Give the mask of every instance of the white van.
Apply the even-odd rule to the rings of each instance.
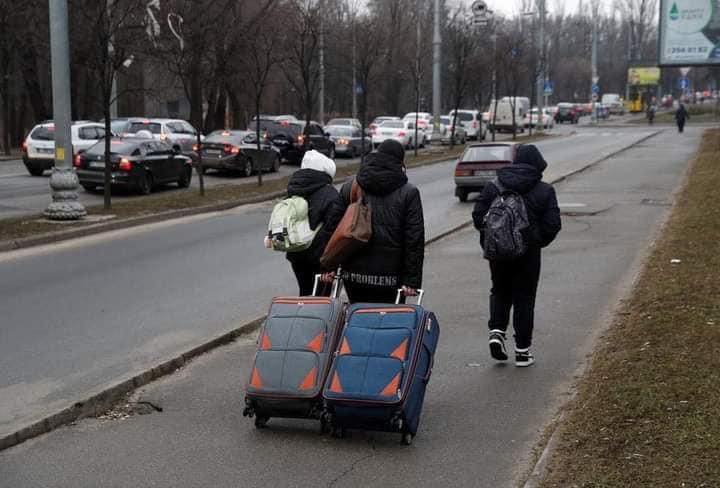
[[[497,103],[497,112],[494,118],[491,116],[489,123],[490,125],[495,124],[495,130],[499,132],[505,131],[512,132],[524,132],[523,119],[530,109],[530,102],[528,97],[503,97]],[[489,109],[491,115],[495,108],[495,100],[492,100]],[[513,111],[515,115],[513,121]]]
[[[619,94],[605,93],[607,94],[603,94],[601,101],[602,105],[609,107],[610,114],[624,115],[624,106]]]
[[[457,110],[457,118],[467,133],[467,137],[472,140],[485,140],[486,128],[482,121],[482,117],[479,111],[475,110]],[[455,111],[451,110],[447,116],[452,120]]]

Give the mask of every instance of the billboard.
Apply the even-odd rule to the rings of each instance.
[[[661,0],[660,5],[659,28],[659,65],[664,66],[681,66],[720,65],[720,0]]]
[[[660,80],[661,73],[659,67],[631,67],[628,71],[628,82],[630,85],[637,86],[658,85]]]

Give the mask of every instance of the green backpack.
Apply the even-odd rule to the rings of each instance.
[[[294,196],[283,200],[275,205],[270,220],[268,228],[268,236],[271,241],[273,250],[284,252],[300,252],[309,248],[321,226],[320,224],[314,231],[310,228],[308,203],[303,197]]]

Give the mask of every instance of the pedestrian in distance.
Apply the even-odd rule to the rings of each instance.
[[[690,117],[683,103],[680,103],[678,108],[675,113],[675,118],[679,133],[684,133],[684,127],[686,122]]]
[[[329,239],[343,215],[344,206],[337,191],[332,182],[336,172],[336,166],[333,160],[314,150],[306,151],[300,169],[293,173],[288,182],[287,191],[288,197],[298,196],[307,200],[309,225],[312,230],[317,231],[310,246],[306,249],[298,252],[287,252],[286,256],[291,265],[299,287],[299,296],[308,296],[312,294],[315,276],[323,272],[320,262],[320,258]],[[319,295],[330,296],[330,286],[324,286],[319,291]]]
[[[401,144],[394,140],[386,140],[372,153],[367,156],[355,178],[363,195],[371,209],[372,236],[367,244],[343,263],[343,280],[349,300],[353,303],[394,303],[398,289],[402,288],[405,296],[415,296],[422,283],[425,237],[423,210],[419,190],[408,182],[404,160],[405,152]],[[345,209],[351,203],[352,180],[345,183],[340,192]]]
[[[561,229],[560,213],[554,188],[541,180],[547,164],[538,149],[533,145],[520,145],[512,164],[498,171],[497,180],[485,186],[472,214],[474,225],[480,233],[480,242],[489,261],[492,284],[490,295],[489,344],[491,355],[494,359],[503,361],[508,359],[505,343],[507,330],[512,312],[515,346],[515,365],[521,367],[530,366],[535,362],[531,349],[534,325],[534,308],[541,267],[541,249],[549,245]],[[495,243],[487,237],[496,237],[495,227],[491,227],[490,209],[496,211],[508,202],[515,202],[520,216],[525,224],[520,232],[513,234],[519,238],[510,240],[517,245],[517,253],[511,258],[497,259],[497,248],[489,249]],[[515,226],[514,218],[505,221]]]
[[[654,101],[653,101],[648,104],[648,106],[646,112],[646,116],[649,125],[653,125],[655,116],[656,114],[657,107]]]

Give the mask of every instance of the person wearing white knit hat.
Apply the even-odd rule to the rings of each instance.
[[[332,183],[336,173],[336,166],[333,160],[314,150],[309,150],[305,154],[300,167],[290,178],[287,189],[288,197],[297,196],[304,198],[308,203],[310,228],[314,230],[319,226],[323,225],[316,235],[310,248],[300,252],[287,253],[286,255],[291,264],[299,286],[299,296],[307,296],[312,294],[315,275],[325,271],[321,269],[320,259],[328,242],[344,213],[344,205],[338,192]],[[329,287],[320,293],[329,295]]]

